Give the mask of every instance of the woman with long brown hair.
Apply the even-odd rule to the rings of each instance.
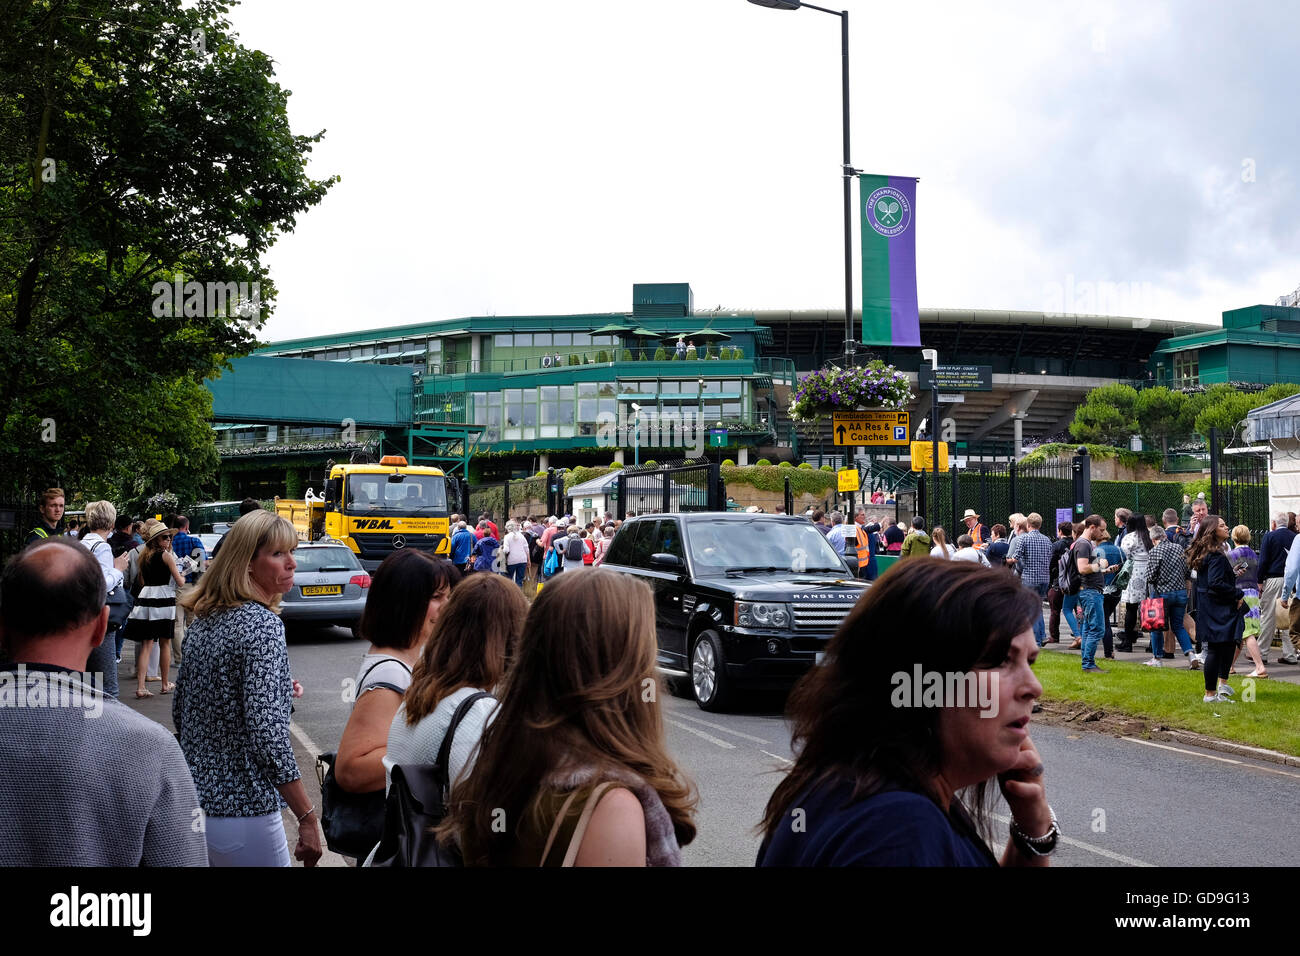
[[[793,690],[788,707],[797,759],[770,799],[761,826],[764,836],[757,863],[763,866],[993,866],[999,863],[987,844],[992,829],[986,807],[992,783],[996,778],[1012,814],[1011,835],[1000,865],[1044,866],[1060,832],[1046,800],[1042,762],[1027,733],[1033,702],[1043,691],[1031,667],[1038,653],[1031,622],[1042,613],[1039,597],[1006,572],[965,562],[906,562],[880,579],[857,604],[827,647],[825,663],[811,670]],[[871,639],[903,620],[932,639],[917,641]]]
[[[455,711],[466,697],[479,692],[494,694],[514,656],[528,611],[528,603],[512,580],[495,574],[473,574],[456,588],[414,668],[406,696],[391,722],[383,764],[387,785],[391,785],[391,768],[397,764],[434,763]],[[449,752],[448,779],[453,785],[472,768],[477,745],[497,704],[490,695],[473,703],[458,726]]]
[[[597,568],[581,575],[564,575],[548,583],[532,605],[519,646],[518,657],[506,679],[496,717],[485,731],[473,773],[452,791],[448,816],[438,831],[441,840],[458,842],[466,865],[679,866],[681,846],[694,839],[695,790],[667,752],[658,698],[654,602],[647,584]]]
[[[1237,586],[1236,576],[1225,552],[1230,532],[1225,522],[1218,515],[1207,515],[1200,523],[1196,536],[1187,552],[1187,566],[1196,573],[1197,635],[1207,649],[1203,668],[1205,687],[1204,703],[1225,702],[1234,694],[1228,682],[1235,654],[1239,619],[1245,612],[1245,592]]]

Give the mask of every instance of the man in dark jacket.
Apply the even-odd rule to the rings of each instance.
[[[65,498],[63,488],[48,488],[42,495],[39,509],[41,517],[38,522],[31,530],[24,541],[25,545],[41,540],[62,535],[64,531],[63,516],[65,508]]]
[[[1281,596],[1287,556],[1297,534],[1288,528],[1289,515],[1285,512],[1278,512],[1272,520],[1272,530],[1263,537],[1258,567],[1258,571],[1261,587],[1259,607],[1260,613],[1260,627],[1259,642],[1262,659],[1266,663],[1278,625],[1276,613],[1277,601]],[[1290,639],[1289,632],[1283,625],[1281,637],[1280,662],[1287,664],[1300,663]]]
[[[1072,543],[1073,522],[1065,521],[1058,524],[1058,537],[1053,543],[1049,567],[1049,636],[1046,643],[1059,642],[1060,616],[1065,595],[1058,579],[1058,575],[1060,558],[1068,551]],[[1074,614],[1067,611],[1067,622],[1073,635],[1077,638],[1080,633]]]

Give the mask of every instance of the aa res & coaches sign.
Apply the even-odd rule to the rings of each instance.
[[[835,446],[882,445],[907,445],[909,441],[909,413],[890,410],[879,409],[833,413],[831,426]]]

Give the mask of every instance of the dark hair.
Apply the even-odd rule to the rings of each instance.
[[[1211,553],[1222,553],[1222,546],[1217,537],[1217,530],[1220,525],[1224,525],[1223,519],[1216,515],[1208,514],[1200,523],[1196,536],[1188,547],[1186,554],[1186,561],[1189,569],[1201,571],[1205,561]]]
[[[970,562],[903,561],[862,597],[827,646],[825,663],[809,671],[792,690],[787,709],[796,761],[770,798],[760,827],[769,838],[786,822],[788,810],[812,788],[839,777],[853,781],[852,801],[900,787],[939,801],[933,779],[942,769],[938,730],[942,708],[893,706],[894,675],[919,668],[926,672],[954,673],[1001,666],[1015,637],[1029,628],[1034,617],[1041,614],[1041,600],[1012,576]],[[925,641],[875,640],[869,636],[885,633],[900,620],[931,637]],[[975,789],[973,815],[982,832],[988,832],[984,786]]]
[[[1295,512],[1288,512],[1288,522],[1287,527],[1293,531],[1297,529],[1297,517]]]
[[[925,520],[923,516],[917,515],[912,518],[911,524],[913,528],[919,530],[924,530],[925,526]]]
[[[1150,551],[1153,546],[1151,540],[1145,515],[1139,514],[1131,514],[1127,520],[1126,532],[1136,534],[1143,544],[1146,551]]]
[[[502,680],[509,664],[513,659],[529,606],[521,591],[513,582],[497,574],[473,574],[455,588],[413,670],[411,683],[405,695],[407,725],[413,726],[436,708],[439,702],[464,687],[494,689]]]
[[[56,537],[35,542],[10,560],[0,576],[0,621],[8,649],[13,652],[17,643],[59,634],[81,627],[100,614],[106,599],[106,587],[101,566],[84,546],[73,541]]]
[[[957,538],[956,545],[961,549],[969,548],[974,546],[974,537],[968,533],[964,533]]]
[[[260,509],[261,507],[258,501],[250,497],[246,497],[239,505],[239,512],[241,517],[246,514]]]
[[[128,515],[124,514],[119,514],[115,520],[114,529],[119,532],[129,531],[133,524],[132,518]]]
[[[825,512],[819,509],[814,511],[811,516],[811,520],[815,522],[821,521],[825,517]]]
[[[1085,529],[1092,527],[1099,527],[1104,526],[1104,519],[1099,515],[1095,514],[1091,514],[1086,517],[1082,523]]]
[[[416,642],[428,613],[428,602],[444,589],[452,590],[461,578],[460,572],[450,561],[413,549],[404,549],[391,553],[375,571],[360,624],[361,635],[376,646],[403,649],[409,648]]]
[[[1057,529],[1059,534],[1068,534],[1072,535],[1074,526],[1072,521],[1063,521],[1058,524]]]
[[[991,529],[991,533],[999,538],[1006,537],[1007,533],[1007,528],[1001,524],[994,524]]]

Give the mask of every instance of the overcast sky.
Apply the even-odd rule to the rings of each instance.
[[[229,14],[243,42],[275,57],[296,133],[328,132],[311,157],[311,172],[343,179],[269,255],[279,303],[261,335],[268,340],[461,316],[625,311],[635,282],[690,282],[697,308],[843,308],[839,19],[813,10],[776,11],[739,0],[494,0],[487,2],[249,0]],[[922,307],[1075,311],[1213,322],[1222,310],[1273,300],[1300,285],[1300,159],[1295,40],[1300,34],[1300,3],[1202,0],[1124,3],[915,2],[891,5],[843,0],[851,13],[852,163],[867,172],[917,176],[918,295]]]

